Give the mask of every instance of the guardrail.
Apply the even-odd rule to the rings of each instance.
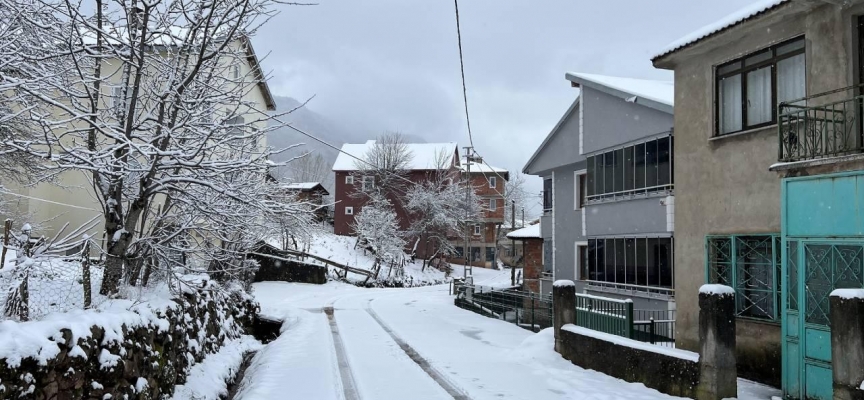
[[[513,323],[523,328],[536,332],[544,328],[552,326],[552,301],[551,296],[544,296],[534,293],[522,291],[515,288],[507,288],[499,289],[473,285],[455,280],[451,284],[451,293],[456,294],[456,305],[483,315]]]
[[[778,133],[779,139],[778,162],[790,162],[816,159],[860,153],[864,150],[862,139],[861,118],[864,105],[864,97],[860,93],[862,86],[856,85],[810,96],[778,104]]]
[[[633,338],[633,302],[629,300],[622,300],[584,294],[576,294],[576,325],[590,329],[615,335],[629,338]]]

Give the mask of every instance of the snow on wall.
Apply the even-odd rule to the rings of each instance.
[[[622,337],[581,327],[571,324],[567,324],[562,327],[562,329],[581,335],[590,337],[612,343],[618,345],[681,359],[694,362],[699,362],[699,354],[694,352],[672,348],[659,346]]]
[[[717,284],[706,284],[701,286],[699,292],[700,294],[723,295],[735,295],[735,290],[731,287],[725,285]]]
[[[563,280],[558,280],[554,281],[553,286],[554,287],[570,287],[575,286],[575,283],[571,280],[565,280],[561,279]]]
[[[844,299],[864,299],[864,289],[836,289],[831,292],[830,297],[838,297]]]
[[[11,398],[54,398],[59,393],[77,392],[83,398],[155,398],[173,393],[175,383],[183,383],[191,367],[219,349],[225,341],[240,337],[246,327],[251,325],[257,306],[246,293],[216,288],[212,283],[196,293],[185,293],[170,301],[166,298],[138,304],[128,300],[117,300],[98,309],[52,314],[42,320],[26,322],[5,321],[0,324],[0,393]]]

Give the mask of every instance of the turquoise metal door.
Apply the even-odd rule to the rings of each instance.
[[[784,179],[782,183],[782,236],[785,247],[782,262],[783,279],[782,283],[783,305],[783,390],[786,397],[802,399],[831,399],[833,395],[832,385],[829,295],[834,288],[864,287],[864,208],[864,174],[860,172],[810,177]]]

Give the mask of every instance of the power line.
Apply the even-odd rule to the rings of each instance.
[[[454,0],[455,11],[457,32],[458,47],[459,49],[460,66],[464,105],[469,142],[472,148],[474,147],[469,114],[467,96],[467,92],[464,68],[464,63],[462,46],[461,35],[461,30],[458,6],[458,0]]]

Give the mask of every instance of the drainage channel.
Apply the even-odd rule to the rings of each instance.
[[[452,385],[443,374],[431,366],[429,362],[418,353],[400,337],[394,333],[384,321],[371,308],[367,302],[366,311],[400,347],[406,354],[413,361],[428,375],[450,395],[456,400],[470,400],[470,397],[460,389]]]
[[[334,316],[334,311],[333,307],[325,307],[323,310],[328,319],[334,344],[338,366],[341,378],[345,400],[358,400],[360,399],[353,376],[347,358],[344,345],[341,338]]]

